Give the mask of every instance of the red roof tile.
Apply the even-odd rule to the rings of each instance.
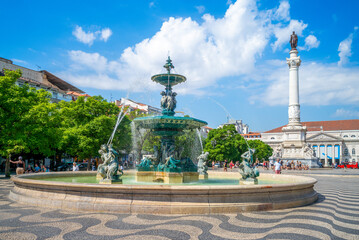
[[[301,123],[302,125],[307,127],[307,131],[320,131],[323,127],[323,131],[354,130],[359,130],[359,119],[355,119],[351,120],[343,120],[323,121],[303,122]],[[288,125],[285,125],[265,132],[266,133],[273,133],[282,132],[282,128]]]

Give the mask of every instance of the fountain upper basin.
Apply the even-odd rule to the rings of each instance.
[[[168,136],[177,134],[185,129],[196,129],[207,125],[207,122],[197,119],[190,117],[169,116],[165,115],[157,116],[143,117],[134,119],[136,126],[147,129],[151,129],[155,135],[161,136],[166,135]]]

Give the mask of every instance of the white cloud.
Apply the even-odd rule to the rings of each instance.
[[[290,4],[287,2],[289,1],[282,1],[279,6],[275,13],[275,16],[277,20],[284,20],[289,21],[290,19],[290,12],[289,14]]]
[[[219,78],[249,73],[253,70],[256,59],[260,57],[269,40],[267,19],[261,19],[255,0],[244,0],[230,5],[223,18],[215,18],[207,13],[203,17],[203,23],[199,23],[189,18],[170,18],[164,22],[160,30],[152,37],[124,50],[119,59],[111,63],[118,68],[105,67],[96,67],[104,62],[98,53],[94,59],[98,59],[100,63],[88,64],[87,55],[78,51],[70,52],[70,56],[74,63],[69,71],[73,74],[78,74],[79,69],[87,67],[89,76],[92,68],[94,72],[100,73],[98,69],[107,69],[101,74],[111,76],[111,79],[116,79],[120,82],[124,81],[131,83],[138,81],[140,76],[142,82],[149,82],[150,75],[158,73],[163,65],[169,51],[178,72],[187,76],[188,80],[186,84],[178,85],[177,90],[185,93],[190,89],[196,93],[202,88],[214,85]],[[129,84],[117,84],[112,88],[123,89],[129,88]],[[84,81],[80,86],[84,87],[88,81]],[[107,61],[108,66],[111,61]]]
[[[150,9],[151,8],[156,4],[154,2],[150,2],[149,5]]]
[[[75,63],[80,63],[75,66],[77,66],[86,67],[83,69],[87,69],[90,68],[96,71],[97,72],[102,72],[107,71],[108,66],[108,62],[106,58],[97,53],[87,53],[80,51],[69,51],[69,55],[71,60]],[[78,68],[76,69],[80,69],[82,68]]]
[[[359,82],[357,81],[359,74],[359,68],[343,68],[339,67],[335,64],[325,64],[313,62],[303,62],[299,69],[300,99],[301,104],[320,106],[318,105],[345,104],[359,104],[359,96],[357,93],[356,89],[359,89]],[[268,62],[260,69],[263,70],[251,79],[258,80],[264,80],[268,82],[262,82],[266,87],[261,94],[252,97],[252,102],[260,102],[266,105],[288,105],[288,91],[289,71],[285,61],[281,61],[282,65],[274,64]]]
[[[294,30],[298,36],[302,36],[303,29],[304,30],[307,26],[307,24],[305,24],[301,21],[295,20],[290,20],[289,25],[285,26],[284,25],[280,23],[275,26],[273,32],[274,30],[274,34],[277,39],[271,46],[272,46],[273,51],[280,50],[284,44],[289,44],[290,36]]]
[[[101,34],[100,39],[104,41],[104,42],[108,42],[107,41],[112,34],[112,33],[111,29],[107,28],[101,30]]]
[[[91,32],[87,32],[87,33],[83,31],[82,27],[78,26],[76,26],[75,29],[72,34],[76,37],[77,40],[81,42],[89,45],[90,46],[92,45],[94,40],[96,39],[95,34]]]
[[[339,109],[337,109],[334,115],[334,116],[339,117],[352,117],[359,118],[359,111],[354,111],[348,110],[341,108]]]
[[[353,39],[353,33],[351,33],[348,37],[341,42],[340,43],[338,48],[339,54],[340,59],[338,63],[339,66],[342,66],[349,62],[349,58],[352,54],[351,49],[351,47]]]
[[[305,46],[306,46],[308,50],[313,48],[317,48],[319,46],[320,42],[314,35],[310,35],[306,37],[305,42]]]
[[[183,93],[196,94],[203,94],[205,89],[216,89],[219,79],[235,76],[240,78],[242,82],[237,84],[232,82],[233,86],[240,85],[245,81],[249,82],[256,96],[252,97],[251,102],[260,102],[266,105],[286,105],[288,100],[288,68],[284,60],[272,60],[264,63],[258,62],[267,46],[272,46],[274,50],[282,48],[285,43],[289,48],[289,39],[293,29],[300,37],[307,25],[301,21],[293,19],[279,21],[278,16],[285,19],[290,15],[283,10],[277,15],[278,9],[274,9],[263,11],[257,10],[256,0],[242,0],[231,4],[222,18],[216,18],[209,14],[204,14],[200,23],[190,18],[169,18],[153,36],[125,49],[119,58],[111,61],[99,53],[88,53],[80,51],[68,51],[72,63],[71,67],[64,73],[59,75],[80,87],[137,91],[149,91],[162,88],[150,80],[151,75],[166,71],[162,67],[169,51],[175,67],[175,72],[185,75],[188,79],[186,83],[176,86],[176,91]],[[354,90],[359,88],[359,68],[340,68],[335,64],[324,64],[313,62],[304,62],[300,68],[300,75],[301,103],[316,105],[326,105],[336,103],[359,103],[359,96]],[[314,35],[308,35],[304,41],[306,49],[318,47],[320,43]],[[284,9],[290,9],[282,2],[280,6]]]
[[[105,43],[108,39],[112,34],[112,33],[111,29],[107,28],[102,29],[101,31],[91,32],[92,31],[85,32],[80,26],[76,26],[73,32],[72,31],[73,36],[75,36],[77,40],[85,44],[88,44],[90,47],[96,39],[99,39],[104,41]]]
[[[313,48],[318,48],[320,43],[320,42],[314,35],[310,35],[305,38],[305,44],[302,48],[302,46],[297,46],[298,50],[304,50],[308,51]]]
[[[197,10],[199,14],[200,14],[204,13],[205,9],[205,8],[202,4],[201,6],[197,6],[195,7]]]

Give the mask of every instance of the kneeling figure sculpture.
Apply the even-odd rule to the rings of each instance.
[[[118,176],[119,164],[118,155],[117,151],[113,149],[112,145],[107,145],[103,144],[100,149],[99,152],[101,154],[101,158],[103,162],[103,163],[99,165],[98,170],[98,175],[102,177],[101,178],[100,183],[104,183],[121,182],[120,176],[123,174],[119,175]]]

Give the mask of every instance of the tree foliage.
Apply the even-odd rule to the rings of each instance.
[[[114,103],[109,103],[102,98],[98,96],[86,98],[80,97],[75,101],[68,102],[62,101],[59,103],[51,103],[50,98],[50,93],[44,90],[38,90],[31,88],[27,85],[19,86],[14,83],[21,77],[21,70],[16,71],[5,71],[5,75],[0,77],[0,155],[7,156],[10,154],[24,154],[28,153],[38,155],[45,157],[63,153],[82,158],[88,158],[98,155],[98,150],[101,144],[107,143],[115,125],[117,117],[119,113],[119,109]],[[117,130],[113,140],[113,144],[116,149],[131,151],[131,136],[130,119],[125,117]]]
[[[207,138],[205,142],[205,146],[204,151],[209,152],[209,156],[208,160],[222,161],[226,160],[231,161],[231,160],[236,161],[240,159],[240,156],[243,151],[244,150],[240,148],[245,144],[244,140],[237,132],[234,125],[226,125],[222,128],[214,129],[210,131]]]
[[[209,151],[209,160],[220,161],[229,160],[227,161],[241,161],[241,154],[248,150],[248,144],[252,148],[256,150],[253,156],[253,160],[257,158],[261,161],[263,159],[268,159],[268,157],[272,155],[272,150],[270,146],[259,140],[249,140],[247,144],[244,138],[239,134],[237,132],[234,125],[226,125],[222,128],[214,129],[209,132],[208,137],[205,142],[205,147],[204,151]]]
[[[88,97],[90,98],[79,97],[76,101],[66,102],[63,101],[59,103],[61,122],[61,127],[63,134],[59,147],[62,152],[66,152],[73,156],[78,156],[82,159],[97,156],[101,144],[106,144],[113,131],[120,109],[115,104],[106,102],[102,97]],[[131,148],[131,136],[130,121],[127,116],[125,116],[118,128],[112,143],[114,148],[129,151]]]
[[[51,106],[49,94],[44,90],[36,90],[27,85],[19,86],[15,84],[16,80],[21,77],[21,70],[16,71],[5,71],[5,76],[0,76],[0,136],[0,154],[4,156],[11,154],[28,153],[26,152],[38,151],[39,146],[47,152],[50,148],[50,143],[46,137],[46,125],[42,126],[43,122],[49,120],[49,114],[53,106]],[[45,132],[40,138],[37,133],[40,133]]]

